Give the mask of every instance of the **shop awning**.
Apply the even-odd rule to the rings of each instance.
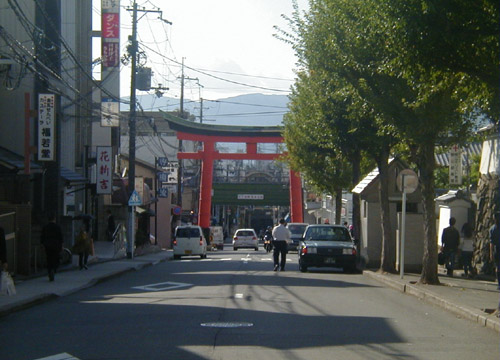
[[[60,175],[62,179],[64,179],[67,184],[72,184],[70,185],[87,183],[89,181],[85,177],[72,170],[68,169],[64,167],[61,167],[60,171]]]
[[[24,170],[24,156],[20,155],[0,146],[0,167],[4,167],[8,172],[12,173],[21,174]],[[30,162],[30,170],[33,172],[39,172],[43,169],[41,166],[33,162]]]

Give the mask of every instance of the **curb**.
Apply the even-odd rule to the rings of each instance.
[[[406,284],[375,272],[364,270],[363,274],[385,284],[393,289],[412,296],[431,304],[436,305],[460,317],[477,323],[500,333],[500,323],[498,319],[487,315],[482,311],[465,306],[455,304],[427,290],[411,284]]]
[[[128,272],[137,271],[141,270],[147,267],[153,266],[162,262],[168,261],[168,257],[163,259],[152,261],[148,260],[131,267],[124,269],[114,271],[89,280],[87,283],[75,288],[69,290],[59,295],[52,293],[48,293],[39,295],[35,295],[18,303],[7,305],[0,309],[0,318],[4,317],[15,312],[27,309],[36,305],[40,304],[59,298],[73,294],[80,291],[120,276]],[[64,271],[70,271],[74,269],[67,269]],[[149,255],[148,253],[143,255]]]

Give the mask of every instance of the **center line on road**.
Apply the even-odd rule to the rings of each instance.
[[[242,293],[238,293],[234,295],[235,299],[242,299],[243,298],[243,294]]]

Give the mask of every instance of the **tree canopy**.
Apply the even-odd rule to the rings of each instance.
[[[437,283],[437,257],[434,200],[435,145],[450,145],[463,139],[472,129],[474,115],[481,112],[491,117],[498,116],[498,57],[498,36],[494,36],[493,28],[498,30],[498,4],[485,0],[472,5],[466,0],[426,0],[311,0],[309,10],[301,14],[296,4],[294,14],[288,19],[292,33],[281,31],[281,37],[292,44],[298,56],[298,75],[291,97],[290,114],[285,117],[285,140],[288,146],[291,164],[301,171],[308,170],[314,164],[332,176],[310,171],[309,175],[317,182],[341,182],[339,174],[344,170],[342,159],[352,162],[353,157],[364,152],[371,155],[378,162],[381,179],[380,197],[384,243],[382,255],[382,268],[392,269],[383,258],[393,252],[391,235],[383,176],[392,147],[397,141],[402,143],[419,172],[424,214],[425,246],[421,282]],[[463,59],[460,64],[451,53]]]

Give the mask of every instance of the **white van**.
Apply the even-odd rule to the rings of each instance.
[[[210,227],[212,238],[212,247],[215,247],[220,250],[223,250],[224,244],[224,240],[223,227],[221,226],[212,226]]]
[[[200,226],[189,225],[187,226],[180,226],[176,227],[173,242],[173,254],[174,259],[178,259],[182,256],[200,256],[201,259],[206,258],[207,247],[207,243],[202,230]]]

